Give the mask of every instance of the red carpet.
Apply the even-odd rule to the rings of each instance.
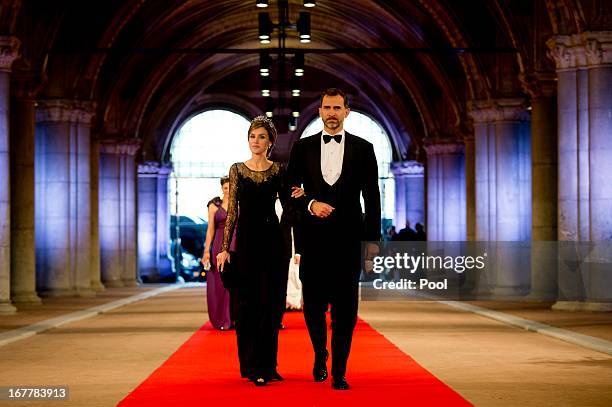
[[[118,405],[124,406],[262,406],[368,406],[372,407],[403,406],[461,406],[470,404],[363,321],[359,320],[355,333],[348,368],[347,378],[352,387],[350,391],[332,391],[329,380],[318,384],[311,379],[312,351],[302,313],[287,313],[284,319],[285,329],[281,331],[279,345],[279,371],[285,378],[285,382],[274,382],[265,387],[256,387],[251,383],[239,377],[235,335],[234,331],[223,332],[214,330],[208,322],[174,353],[170,358]]]

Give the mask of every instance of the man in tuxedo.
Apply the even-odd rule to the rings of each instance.
[[[321,133],[299,140],[293,146],[287,171],[289,185],[303,185],[306,195],[301,201],[306,213],[301,223],[302,242],[297,249],[301,254],[300,275],[303,285],[304,314],[314,352],[313,376],[315,381],[325,381],[328,375],[326,362],[328,357],[327,342],[326,312],[331,304],[332,354],[332,388],[339,390],[348,390],[349,386],[345,378],[346,367],[351,345],[353,330],[357,320],[358,300],[358,284],[360,272],[361,241],[380,241],[381,214],[377,164],[372,144],[343,130],[343,122],[350,112],[347,96],[340,89],[330,88],[322,93],[319,114],[325,127]],[[363,214],[359,195],[363,195],[365,214]]]

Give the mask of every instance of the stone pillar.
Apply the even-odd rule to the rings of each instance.
[[[588,99],[589,129],[589,157],[591,169],[590,174],[590,201],[591,217],[590,240],[612,242],[612,183],[610,179],[612,172],[612,31],[598,33],[586,33],[585,35],[588,70],[589,95]],[[612,296],[609,289],[602,299],[611,300]],[[611,283],[608,287],[612,287]]]
[[[91,110],[87,102],[63,100],[46,100],[38,102],[36,136],[36,192],[35,205],[36,219],[37,287],[41,295],[56,296],[78,295],[83,296],[92,296],[90,276],[91,225],[90,188],[90,148],[89,131],[84,131],[82,127],[87,127],[91,119]]]
[[[139,143],[126,143],[122,145],[123,149],[122,172],[122,203],[121,208],[123,221],[122,233],[125,253],[122,280],[125,286],[136,286],[138,281],[137,264],[137,222],[136,199],[136,172],[135,155],[140,145]]]
[[[557,265],[558,257],[557,244],[552,242],[557,240],[557,136],[557,122],[556,75],[547,73],[535,73],[521,78],[525,90],[531,97],[531,142],[532,164],[532,240],[537,243],[532,243],[531,268],[531,280],[530,297],[539,300],[553,300],[557,298],[558,288],[558,270]]]
[[[172,275],[172,267],[168,257],[168,233],[169,229],[168,216],[169,210],[167,200],[168,196],[167,184],[169,175],[172,169],[170,165],[162,165],[156,162],[146,162],[138,166],[138,265],[140,278],[144,282],[156,282],[168,280]]]
[[[473,133],[464,135],[465,155],[465,160],[466,196],[466,224],[467,240],[472,241],[476,240],[476,234],[475,230],[476,226],[476,193],[475,182],[476,178],[475,171],[475,152],[474,137]]]
[[[482,105],[475,102],[470,113],[474,120],[475,142],[476,240],[489,241],[523,241],[531,239],[531,167],[529,115],[522,100],[497,100],[490,104]]]
[[[136,267],[136,206],[135,160],[134,156],[140,145],[135,141],[127,142],[105,141],[100,146],[100,245],[102,282],[108,287],[134,286],[137,282]]]
[[[177,274],[173,270],[173,262],[169,259],[170,241],[170,211],[168,197],[169,199],[169,177],[172,171],[172,165],[168,164],[161,167],[158,174],[157,183],[157,228],[156,235],[158,255],[158,271],[163,275],[171,275],[171,281],[176,281]]]
[[[42,302],[36,292],[36,287],[35,210],[34,206],[35,188],[34,168],[35,148],[35,109],[34,84],[31,75],[20,73],[13,89],[11,132],[11,234],[11,298],[14,303],[22,303],[37,304]]]
[[[537,241],[553,241],[557,239],[557,122],[556,81],[554,75],[550,74],[535,74],[527,80],[523,80],[525,91],[531,95],[531,143],[532,165],[532,240]]]
[[[91,183],[91,247],[90,277],[92,290],[96,292],[100,292],[105,290],[105,286],[101,283],[100,248],[99,204],[99,174],[100,152],[99,142],[98,138],[91,137],[90,157]]]
[[[71,156],[72,160],[71,175],[74,180],[72,188],[74,198],[71,202],[71,212],[75,221],[72,236],[72,246],[76,252],[74,257],[75,261],[73,271],[75,288],[79,296],[91,296],[95,295],[91,285],[91,174],[91,148],[90,144],[91,138],[90,128],[94,110],[91,102],[74,102],[75,113],[74,122],[71,129],[72,134],[71,139],[74,147]]]
[[[497,295],[526,295],[530,285],[529,264],[523,264],[525,257],[520,252],[523,247],[505,242],[529,241],[531,237],[531,164],[529,114],[525,107],[524,101],[515,99],[499,99],[494,101],[474,102],[470,112],[474,122],[475,181],[476,203],[476,223],[475,228],[476,240],[491,242],[495,247],[498,263],[496,267],[487,270],[489,283]]]
[[[558,232],[559,241],[580,241],[607,244],[612,241],[612,184],[609,179],[612,168],[612,138],[610,134],[612,123],[612,31],[555,36],[546,43],[550,49],[550,56],[555,60],[558,79],[558,159],[559,167]],[[555,309],[591,309],[612,310],[612,275],[601,268],[600,264],[583,261],[579,270],[570,271],[577,277],[560,274],[559,301],[554,305]]]
[[[558,88],[558,170],[558,237],[560,241],[589,240],[588,191],[589,170],[588,163],[588,112],[586,104],[588,97],[588,86],[586,74],[586,63],[584,53],[584,48],[579,45],[574,47],[571,41],[572,37],[563,36],[560,43],[548,43],[557,64]]]
[[[10,102],[10,81],[11,67],[14,61],[18,56],[20,41],[14,37],[0,37],[0,314],[13,313],[17,310],[11,303],[10,297],[11,285],[11,243],[10,172],[10,140],[9,136],[10,120],[9,106]]]
[[[107,287],[121,287],[121,268],[123,261],[121,257],[120,220],[119,172],[119,156],[117,152],[117,148],[114,144],[100,143],[99,193],[99,219],[100,241],[101,277],[103,284]]]
[[[420,223],[425,225],[425,192],[424,165],[416,161],[404,161],[391,163],[391,170],[394,175],[395,183],[395,222],[398,229],[402,229],[408,220],[414,230],[415,223]]]
[[[435,241],[466,241],[466,225],[465,168],[464,145],[459,143],[439,143],[426,145],[427,159],[427,228],[428,240]]]

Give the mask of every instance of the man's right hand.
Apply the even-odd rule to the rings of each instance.
[[[335,209],[335,208],[323,202],[315,201],[314,201],[311,206],[311,210],[314,215],[320,218],[326,218],[331,215],[331,214]]]

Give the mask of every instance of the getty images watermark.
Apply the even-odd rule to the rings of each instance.
[[[393,255],[374,255],[371,260],[366,260],[366,264],[371,261],[372,273],[377,274],[381,274],[387,270],[394,270],[400,272],[404,271],[416,276],[417,272],[425,272],[428,270],[436,270],[453,271],[458,274],[468,271],[479,270],[483,270],[486,266],[487,252],[480,256],[453,255],[426,255],[423,251],[418,255],[397,252]],[[377,278],[373,280],[373,289],[424,290],[422,289],[434,290],[446,290],[449,288],[448,283],[448,278],[443,278],[438,281],[432,281],[427,278],[418,278],[418,281],[407,278],[400,278],[399,281],[386,281],[381,278]]]
[[[523,241],[518,242],[498,241],[431,241],[427,242],[364,242],[362,250],[361,298],[365,300],[418,300],[422,299],[467,300],[529,300],[582,301],[586,298],[599,302],[612,302],[612,241],[593,242]]]
[[[462,299],[467,291],[466,288],[474,285],[473,281],[480,280],[480,276],[491,266],[490,256],[486,247],[478,247],[461,242],[364,242],[361,285],[361,300],[398,300],[417,297],[422,298],[434,296],[443,299]]]

